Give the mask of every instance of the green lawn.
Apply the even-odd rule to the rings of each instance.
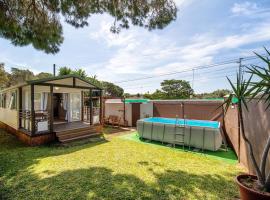
[[[116,137],[110,137],[110,140],[64,147],[55,145],[38,147],[26,147],[20,143],[12,136],[0,130],[0,199],[16,199],[20,200],[27,199],[78,199],[232,199],[238,196],[237,188],[234,182],[234,178],[236,174],[240,173],[241,169],[229,162],[206,155],[174,150],[170,148],[163,148],[157,145],[150,145],[126,139],[122,136]]]

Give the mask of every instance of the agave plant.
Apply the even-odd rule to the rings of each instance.
[[[225,102],[225,113],[229,107],[232,102],[233,97],[239,98],[237,105],[239,120],[239,132],[241,129],[242,136],[246,144],[247,144],[249,156],[256,173],[258,180],[258,185],[261,190],[265,191],[270,192],[270,171],[267,173],[266,167],[268,155],[270,148],[270,136],[268,139],[263,151],[261,159],[258,165],[254,155],[254,150],[251,142],[246,136],[243,117],[243,109],[246,109],[248,112],[248,101],[259,97],[259,101],[265,101],[267,106],[266,108],[267,110],[270,106],[270,60],[266,57],[256,54],[261,60],[267,64],[268,68],[259,67],[254,65],[248,68],[249,70],[248,72],[251,74],[248,80],[243,80],[238,73],[237,76],[237,80],[235,86],[229,78],[227,78],[233,91]],[[252,81],[252,77],[257,76],[258,81]],[[267,53],[270,57],[270,52],[266,50]]]

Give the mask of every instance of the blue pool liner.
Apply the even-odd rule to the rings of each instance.
[[[156,123],[171,124],[176,124],[181,126],[185,126],[200,127],[211,128],[218,129],[220,126],[220,122],[216,121],[201,120],[183,119],[169,118],[151,117],[152,118],[147,118],[143,119],[143,121],[148,122]]]

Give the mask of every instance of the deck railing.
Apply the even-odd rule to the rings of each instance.
[[[19,114],[20,128],[21,129],[30,134],[39,134],[46,133],[50,131],[50,113],[46,110],[35,110],[32,116],[31,110],[20,110]],[[93,124],[99,124],[100,122],[99,115],[100,117],[100,108],[98,107],[93,107]],[[83,112],[83,121],[88,122],[90,122],[90,107],[88,106],[84,106]],[[32,126],[32,121],[34,121],[34,126]],[[31,129],[35,128],[34,129],[34,130]]]
[[[31,111],[27,110],[21,110],[19,113],[20,128],[25,130],[26,131],[30,133],[31,131],[31,120],[32,118]]]
[[[100,108],[98,107],[93,107],[93,123],[95,124],[99,123]],[[89,122],[90,120],[90,107],[88,106],[84,106],[83,110],[84,114],[83,116],[84,116],[83,122],[84,121]]]
[[[32,116],[32,112],[30,110],[22,110],[19,112],[20,128],[22,129],[28,133],[30,134],[32,133],[36,134],[40,134],[49,132],[50,128],[50,115],[48,111],[44,110],[35,110]],[[34,116],[34,125],[32,128],[32,124],[33,118]],[[31,129],[34,128],[34,130]]]

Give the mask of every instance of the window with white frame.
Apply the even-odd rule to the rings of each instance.
[[[37,110],[41,110],[41,93],[35,93],[34,96],[34,108],[37,112]]]
[[[0,94],[0,108],[2,108],[2,94]]]
[[[6,93],[2,93],[1,95],[0,93],[0,107],[2,108],[6,108]]]
[[[17,93],[18,92],[14,91],[12,93],[11,91],[9,102],[9,109],[14,110],[18,109],[17,108]]]

